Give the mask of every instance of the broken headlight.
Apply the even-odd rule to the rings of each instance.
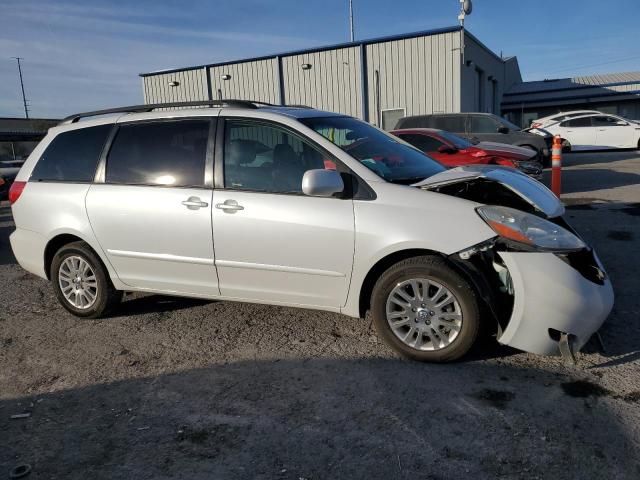
[[[575,235],[567,230],[549,221],[534,215],[518,210],[506,207],[496,206],[483,206],[476,209],[478,213],[494,231],[498,235],[504,239],[541,250],[559,252],[580,250],[586,247],[585,243]]]

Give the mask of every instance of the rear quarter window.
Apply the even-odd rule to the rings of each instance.
[[[45,150],[35,166],[30,179],[36,181],[92,182],[101,153],[108,135],[111,130],[112,124],[98,126],[79,129],[61,133],[55,137]]]

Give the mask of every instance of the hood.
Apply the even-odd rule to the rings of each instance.
[[[482,203],[502,204],[502,200],[507,197],[500,191],[505,189],[529,205],[549,218],[557,217],[564,214],[564,205],[546,186],[513,168],[490,165],[470,165],[451,169],[441,172],[413,185],[425,190],[440,191],[444,187],[469,185],[482,181],[490,187],[478,192],[479,198],[470,197],[470,191],[444,188],[451,194]],[[492,194],[491,190],[495,191],[495,201],[492,200]],[[490,188],[491,184],[495,184],[495,188]]]
[[[493,155],[507,155],[516,159],[527,160],[536,156],[537,152],[528,148],[495,142],[481,142],[473,146],[484,150]]]

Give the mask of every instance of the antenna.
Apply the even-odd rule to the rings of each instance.
[[[23,103],[25,115],[25,118],[29,119],[29,115],[27,101],[25,95],[24,85],[23,81],[23,77],[21,69],[21,63],[22,57],[13,57],[11,58],[16,59],[18,67],[19,73]]]
[[[354,28],[353,7],[353,0],[349,0],[349,13],[350,33],[350,41],[354,43],[355,37],[354,32]]]

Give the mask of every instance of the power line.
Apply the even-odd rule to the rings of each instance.
[[[549,71],[548,73],[555,73],[574,70],[578,70],[580,69],[600,66],[617,63],[623,62],[640,58],[637,54],[629,57],[603,62],[582,65],[570,67],[554,70]]]
[[[29,118],[29,114],[27,102],[25,94],[23,79],[23,77],[21,69],[21,63],[22,57],[13,57],[11,58],[16,59],[18,67],[20,81],[22,96],[25,115],[27,119]]]

